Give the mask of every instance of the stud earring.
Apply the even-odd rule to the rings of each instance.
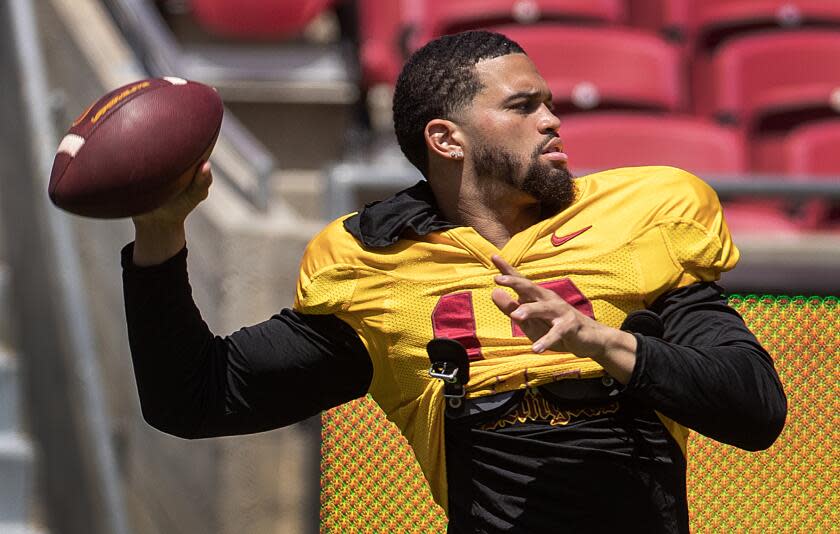
[[[460,151],[452,151],[449,153],[450,157],[458,159],[462,158],[464,155],[464,153]]]

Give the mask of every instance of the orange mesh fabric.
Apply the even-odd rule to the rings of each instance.
[[[769,450],[759,453],[747,453],[693,434],[689,441],[688,468],[688,498],[694,532],[731,532],[742,529],[759,532],[835,532],[838,524],[838,498],[837,457],[834,447],[840,437],[836,415],[840,406],[838,398],[836,368],[840,347],[840,309],[837,298],[825,298],[732,296],[729,301],[743,316],[758,338],[773,357],[788,397],[789,409],[786,427],[778,440]]]
[[[789,398],[788,424],[778,441],[767,452],[747,453],[694,434],[689,441],[688,494],[693,532],[727,532],[744,529],[760,532],[798,531],[803,532],[832,532],[840,522],[838,515],[838,468],[833,446],[840,438],[836,415],[840,406],[835,368],[840,352],[840,305],[837,298],[732,296],[730,300],[774,358]],[[405,440],[371,400],[366,397],[323,414],[321,517],[321,532],[415,532],[419,534],[445,531],[446,520],[441,510],[433,503],[427,485]]]

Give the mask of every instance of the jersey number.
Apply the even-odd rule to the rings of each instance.
[[[480,342],[477,337],[477,330],[471,291],[465,291],[445,295],[439,299],[432,314],[433,331],[435,337],[443,337],[456,340],[464,346],[471,361],[483,359]],[[570,279],[559,279],[540,283],[539,286],[551,290],[582,313],[594,319],[594,315],[591,303],[580,291]],[[512,337],[525,337],[524,333],[518,325],[511,320]]]

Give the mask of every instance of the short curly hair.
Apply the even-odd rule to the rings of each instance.
[[[501,34],[487,31],[469,31],[462,33],[444,36],[430,42],[411,55],[402,69],[396,84],[393,100],[393,117],[396,136],[402,150],[409,161],[428,178],[428,157],[424,136],[425,127],[433,118],[453,119],[453,115],[469,104],[482,87],[474,67],[480,61],[525,51],[518,44]]]

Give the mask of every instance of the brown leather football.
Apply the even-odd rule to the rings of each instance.
[[[222,123],[223,105],[218,93],[207,85],[172,77],[137,81],[116,89],[95,102],[76,120],[59,144],[51,173],[48,191],[50,198],[55,205],[71,213],[94,218],[124,218],[147,212],[170,200],[188,185],[195,173],[197,165],[208,158],[216,141]]]

